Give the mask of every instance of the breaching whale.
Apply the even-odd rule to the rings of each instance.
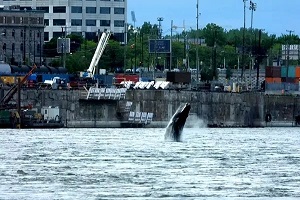
[[[165,136],[165,140],[170,140],[178,142],[181,141],[181,134],[187,118],[189,114],[191,108],[190,104],[186,103],[179,106],[175,113],[170,120],[166,128]]]

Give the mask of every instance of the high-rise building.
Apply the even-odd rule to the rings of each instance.
[[[61,37],[72,33],[75,34],[79,34],[88,39],[94,39],[102,32],[109,29],[113,34],[114,38],[121,42],[124,42],[125,25],[127,20],[127,0],[0,0],[0,5],[9,6],[14,5],[18,5],[21,10],[40,10],[44,11],[44,23],[45,27],[44,32],[44,41],[48,41],[54,37]]]

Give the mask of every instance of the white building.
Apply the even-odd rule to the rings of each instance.
[[[118,41],[123,42],[124,40],[125,25],[127,20],[127,0],[25,0],[0,0],[0,5],[8,6],[15,5],[20,6],[20,10],[41,10],[45,11],[44,20],[45,27],[44,32],[44,41],[48,41],[54,37],[62,37],[65,30],[67,35],[72,33],[76,34],[80,34],[88,39],[95,39],[97,35],[105,30],[111,30],[114,36]]]

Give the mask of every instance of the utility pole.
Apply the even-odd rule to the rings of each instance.
[[[196,77],[197,81],[196,82],[200,81],[199,80],[199,70],[200,72],[199,65],[199,41],[198,43],[199,37],[198,33],[199,31],[199,0],[197,0],[196,11],[197,12],[196,15],[197,22],[196,25],[196,74],[197,72]]]

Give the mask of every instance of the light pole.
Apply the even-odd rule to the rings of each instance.
[[[162,17],[158,17],[157,19],[159,23],[159,31],[158,38],[161,39],[162,35],[161,23],[163,20],[163,18]]]
[[[287,53],[286,68],[286,80],[288,77],[288,73],[289,63],[290,57],[289,59],[290,49],[290,44],[289,40],[291,39],[292,33],[293,32],[295,31],[292,30],[287,30],[285,31],[289,32],[289,37],[287,41]]]
[[[171,20],[171,38],[170,42],[171,44],[170,55],[170,59],[169,63],[170,61],[169,71],[171,71],[172,63],[172,55],[173,57],[172,52],[172,44],[173,30],[173,20]]]
[[[163,18],[161,17],[159,17],[157,18],[159,25],[156,38],[155,45],[156,62],[156,65],[155,70],[158,65],[158,59],[157,44],[157,38],[160,39],[161,39],[162,33],[161,27],[161,23],[163,20]]]
[[[136,73],[137,59],[137,55],[136,46],[137,42],[136,39],[137,31],[138,30],[134,29],[135,44],[134,46],[135,58],[134,72],[135,73]]]
[[[254,48],[252,48],[252,44],[253,28],[253,14],[255,10],[256,12],[257,4],[250,0],[250,5],[249,10],[251,10],[251,24],[250,31],[251,29],[250,45],[251,49],[252,49]],[[250,54],[250,60],[251,58],[249,70],[250,72],[250,76],[251,88],[252,86],[252,79],[251,70],[255,69],[254,68],[254,59],[252,54],[252,50],[251,50]]]
[[[124,28],[125,26],[124,31],[124,68],[123,66],[124,70],[126,70],[126,55],[127,41],[127,30],[128,26],[127,28],[127,23],[124,23]]]
[[[243,28],[243,35],[242,44],[243,42],[242,47],[242,66],[241,79],[245,78],[244,77],[244,72],[245,68],[244,64],[245,60],[244,56],[245,52],[245,36],[246,20],[246,1],[248,0],[243,0],[244,6],[244,18],[243,22],[244,20],[243,25],[244,23]]]
[[[253,34],[253,14],[255,10],[256,12],[257,4],[252,1],[250,1],[250,5],[249,10],[251,10],[251,25],[250,30],[251,28],[251,33]],[[252,48],[252,37],[253,35],[251,35],[250,40],[250,44]],[[251,66],[253,70],[253,59],[250,61],[252,61]],[[252,56],[252,51],[251,54]]]
[[[196,77],[198,83],[199,79],[199,70],[200,72],[199,65],[199,44],[198,39],[199,41],[199,34],[198,36],[199,29],[198,31],[199,27],[199,0],[197,0],[196,11],[197,9],[196,17],[197,21],[196,26],[196,74],[197,72]]]

